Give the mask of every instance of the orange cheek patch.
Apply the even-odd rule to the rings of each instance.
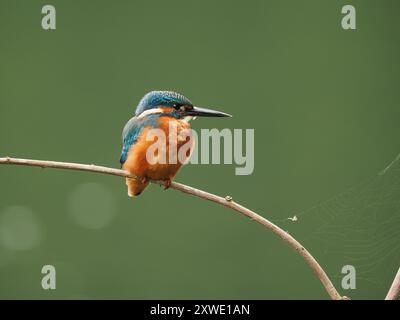
[[[163,113],[170,113],[174,111],[175,111],[175,109],[171,107],[169,107],[161,106],[160,109],[161,109]]]

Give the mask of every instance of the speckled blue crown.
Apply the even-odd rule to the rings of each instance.
[[[171,91],[151,91],[144,96],[140,101],[136,109],[135,115],[138,116],[143,112],[150,109],[156,108],[160,106],[169,106],[171,107],[175,105],[192,105],[192,102],[187,98],[181,94]]]

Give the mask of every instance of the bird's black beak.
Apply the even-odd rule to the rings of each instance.
[[[189,116],[198,117],[196,116],[203,117],[232,117],[232,115],[222,112],[210,109],[198,107],[193,107],[192,109],[188,109],[185,111],[185,115]]]

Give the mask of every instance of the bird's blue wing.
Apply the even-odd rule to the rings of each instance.
[[[121,165],[124,164],[127,159],[129,151],[132,145],[134,145],[138,140],[143,131],[143,129],[149,126],[153,128],[158,127],[159,114],[153,114],[142,118],[133,117],[127,122],[123,130],[122,135],[123,145],[120,160]]]
[[[123,145],[121,153],[120,161],[121,165],[124,164],[128,156],[129,149],[136,143],[144,127],[142,125],[142,121],[141,121],[135,117],[132,117],[126,124],[123,130],[122,135]]]

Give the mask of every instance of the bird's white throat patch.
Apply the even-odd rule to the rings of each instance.
[[[188,123],[192,120],[195,120],[197,118],[195,117],[191,116],[187,116],[182,119]]]

